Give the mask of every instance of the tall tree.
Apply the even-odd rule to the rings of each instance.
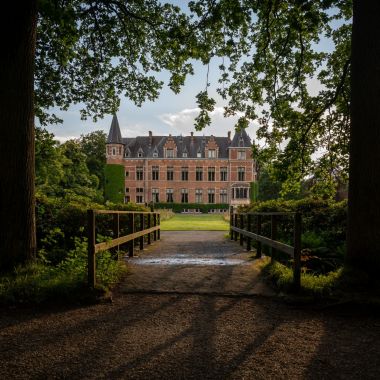
[[[0,65],[0,164],[0,270],[5,270],[11,268],[16,264],[33,259],[36,249],[34,197],[34,108],[33,88],[35,45],[37,14],[36,0],[26,1],[12,1],[7,4],[7,11],[2,12],[0,18],[0,40],[3,51]]]
[[[163,83],[155,78],[154,73],[165,68],[172,73],[170,85],[173,90],[178,91],[187,74],[193,71],[191,65],[186,63],[191,47],[195,42],[188,30],[188,17],[173,5],[161,4],[156,0],[99,0],[95,1],[67,0],[31,0],[27,2],[11,1],[1,17],[1,42],[4,50],[0,66],[1,97],[0,112],[1,127],[0,132],[0,271],[8,270],[33,258],[36,250],[34,206],[34,114],[42,124],[58,120],[55,116],[47,112],[49,108],[55,106],[66,110],[71,103],[84,103],[82,118],[91,115],[95,119],[118,109],[119,97],[122,93],[139,105],[147,98],[151,100],[156,98]]]
[[[363,1],[355,0],[354,5],[352,47],[352,68],[351,89],[352,93],[351,110],[350,171],[349,175],[348,230],[348,258],[350,263],[355,266],[378,275],[378,269],[380,265],[380,159],[380,115],[377,108],[380,103],[380,26],[376,16],[380,13],[380,3],[376,1]]]

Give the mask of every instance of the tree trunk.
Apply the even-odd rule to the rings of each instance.
[[[2,55],[0,62],[0,189],[0,271],[7,271],[34,258],[36,249],[35,224],[34,170],[34,107],[33,94],[37,12],[35,0],[23,1],[15,0],[7,3],[7,10],[3,9],[0,18],[0,36]]]
[[[349,264],[368,273],[378,271],[380,264],[380,114],[379,110],[380,104],[380,24],[378,18],[380,11],[380,1],[366,1],[354,0],[353,32],[352,41],[352,71],[351,88],[352,98],[351,111],[350,174],[348,212],[347,259]]]

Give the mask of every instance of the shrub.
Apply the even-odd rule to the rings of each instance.
[[[211,210],[215,209],[218,210],[222,209],[229,210],[229,205],[227,204],[210,204],[188,203],[165,203],[161,202],[159,203],[155,203],[154,206],[155,209],[171,209],[173,212],[178,213],[182,212],[185,209],[199,209],[201,213],[207,213]]]

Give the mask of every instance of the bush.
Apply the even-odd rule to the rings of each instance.
[[[215,209],[218,210],[222,209],[229,210],[229,205],[227,204],[210,204],[188,203],[165,203],[161,202],[159,203],[155,203],[154,206],[155,209],[171,209],[173,212],[178,213],[182,212],[185,209],[189,209],[193,210],[195,209],[199,209],[201,213],[207,213],[211,210]]]
[[[262,202],[258,202],[246,207],[241,207],[239,211],[246,212],[300,212],[302,215],[302,234],[303,264],[305,268],[315,273],[325,273],[338,268],[343,264],[345,252],[345,244],[347,220],[347,202],[345,201],[336,203],[331,201],[312,199],[303,199],[301,200],[273,200]],[[288,244],[293,245],[293,215],[288,216],[282,216],[278,218],[278,235],[276,239]],[[270,217],[262,216],[262,233],[266,236],[270,236]],[[254,223],[253,228],[257,228]],[[264,252],[268,252],[265,247]]]
[[[75,238],[75,248],[70,250],[66,256],[58,265],[54,266],[47,264],[42,258],[36,263],[23,267],[18,268],[11,274],[0,278],[0,304],[25,304],[49,302],[74,302],[86,300],[93,295],[87,288],[87,243],[86,239]],[[106,251],[98,254],[96,258],[97,266],[97,281],[98,287],[95,292],[103,292],[119,280],[125,271],[125,266],[122,262],[115,260],[110,252]]]

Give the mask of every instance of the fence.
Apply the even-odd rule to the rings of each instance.
[[[280,212],[264,212],[234,213],[231,208],[230,215],[230,239],[236,241],[239,239],[241,246],[246,238],[247,250],[251,250],[251,239],[257,241],[257,257],[261,257],[262,253],[262,244],[269,246],[271,250],[271,258],[274,259],[274,254],[275,250],[281,251],[293,258],[293,282],[295,289],[300,289],[301,273],[301,233],[302,217],[300,213]],[[282,216],[293,216],[294,220],[294,232],[293,236],[294,246],[291,246],[276,240],[277,236],[278,218]],[[270,217],[270,239],[262,234],[263,218]],[[253,220],[255,216],[257,219],[256,232],[252,232]]]
[[[144,237],[147,236],[147,244],[151,244],[151,237],[155,241],[160,239],[160,214],[155,212],[114,211],[108,210],[94,210],[92,209],[87,211],[88,217],[88,285],[95,288],[96,280],[96,255],[98,252],[110,249],[114,247],[118,247],[123,244],[128,243],[128,253],[129,257],[133,257],[135,243],[138,242],[141,251],[144,246]],[[96,214],[107,214],[113,216],[113,233],[114,239],[96,244]],[[127,225],[128,233],[120,237],[120,215],[128,215]]]

